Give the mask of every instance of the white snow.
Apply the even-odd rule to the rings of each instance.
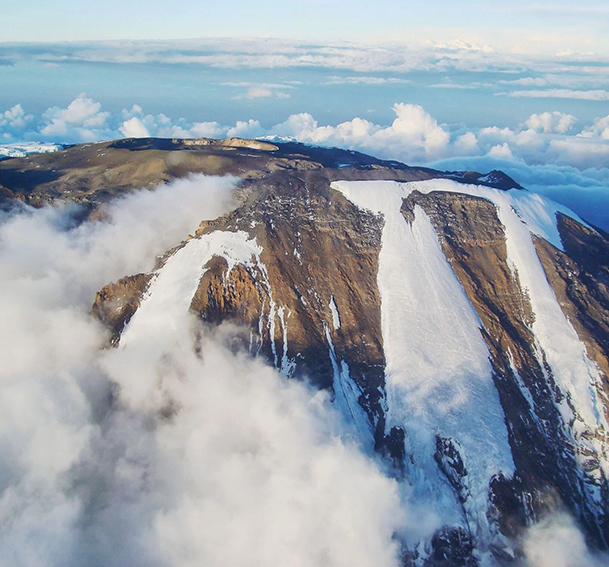
[[[59,151],[63,148],[61,145],[50,143],[26,142],[21,143],[0,144],[0,157],[24,157],[31,154],[42,153],[50,153]]]
[[[339,312],[337,307],[333,296],[332,295],[329,304],[332,316],[332,321],[334,329],[337,330],[341,327],[341,322]]]
[[[414,190],[424,193],[439,191],[462,193],[487,199],[497,207],[498,216],[505,229],[508,263],[518,278],[523,291],[529,298],[534,315],[532,327],[536,342],[538,358],[542,367],[545,360],[551,369],[556,384],[567,397],[558,406],[565,421],[567,432],[580,447],[591,448],[598,455],[603,471],[609,474],[609,460],[606,454],[607,433],[609,428],[602,410],[603,404],[599,396],[601,377],[598,367],[588,358],[586,348],[565,315],[548,281],[532,240],[532,234],[542,237],[559,249],[563,249],[557,226],[557,212],[570,216],[585,225],[581,219],[570,210],[539,195],[520,190],[503,191],[486,187],[462,184],[452,180],[435,180],[403,184],[392,182],[371,182],[337,183],[333,185],[354,202],[361,201],[361,206],[381,212],[374,200],[385,194],[406,196]],[[594,495],[594,487],[589,485],[589,493]],[[600,470],[590,474],[600,475]],[[373,195],[364,198],[364,194]]]
[[[163,329],[174,328],[184,320],[184,313],[188,312],[191,303],[200,281],[206,270],[205,266],[213,256],[223,256],[228,262],[228,274],[237,263],[251,264],[253,258],[257,264],[262,250],[255,241],[246,232],[223,232],[217,231],[189,241],[172,255],[155,275],[138,310],[134,314],[122,335],[120,344],[123,349],[132,341],[140,341],[144,335],[152,338],[157,336],[162,340],[166,340],[163,335]]]
[[[543,368],[543,358],[549,365],[555,380],[561,391],[569,397],[575,414],[566,399],[558,405],[566,424],[573,423],[571,433],[579,443],[592,445],[599,456],[603,456],[606,437],[609,427],[605,418],[598,392],[601,382],[600,370],[587,356],[586,348],[565,315],[548,281],[543,267],[537,255],[531,234],[541,236],[559,249],[563,249],[555,216],[559,212],[587,224],[570,210],[539,195],[520,190],[502,191],[490,188],[459,184],[451,181],[434,180],[410,184],[411,189],[426,193],[433,191],[448,191],[480,196],[494,203],[497,207],[499,218],[505,229],[508,260],[530,300],[534,316],[532,327],[538,347],[538,358]],[[587,430],[605,438],[604,441],[582,439],[580,435]],[[609,473],[609,460],[601,457],[601,464],[606,474]]]
[[[324,323],[324,329],[329,348],[329,353],[333,369],[333,388],[335,395],[333,402],[334,407],[340,412],[347,426],[354,427],[359,441],[368,452],[372,453],[374,446],[374,438],[372,428],[366,412],[359,403],[359,398],[362,392],[350,375],[349,365],[343,360],[338,360],[329,329]]]
[[[441,249],[432,225],[422,209],[415,208],[415,221],[409,225],[400,212],[402,200],[414,188],[406,184],[370,181],[366,182],[337,182],[332,185],[358,206],[383,215],[385,220],[379,263],[378,283],[381,296],[381,323],[386,362],[387,427],[400,426],[405,429],[407,457],[404,462],[417,499],[423,499],[449,523],[467,523],[477,527],[478,541],[487,541],[490,536],[486,515],[488,487],[492,476],[500,472],[510,476],[514,469],[503,413],[493,381],[488,349],[480,333],[481,323]],[[472,496],[461,506],[434,459],[435,439],[437,434],[456,440],[463,448],[468,466],[467,484]]]

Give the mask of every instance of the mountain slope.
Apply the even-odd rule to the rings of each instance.
[[[239,207],[222,218],[202,223],[196,232],[160,259],[153,273],[130,275],[101,289],[92,310],[111,329],[115,349],[162,359],[164,353],[152,342],[159,329],[181,341],[186,335],[175,325],[189,311],[208,324],[235,323],[241,326],[240,347],[265,358],[287,377],[303,377],[333,393],[334,404],[363,446],[384,456],[392,471],[442,522],[421,541],[404,541],[404,562],[419,565],[475,565],[480,561],[493,563],[513,556],[524,528],[547,512],[564,506],[577,518],[592,545],[606,550],[609,540],[608,445],[609,393],[609,241],[568,210],[523,189],[501,174],[441,173],[376,160],[357,154],[295,145],[256,146],[255,142],[203,143],[191,151],[183,141],[122,141],[104,146],[113,155],[111,167],[134,171],[147,162],[184,154],[189,166],[199,159],[198,172],[239,174]],[[104,190],[104,176],[98,172],[75,198],[95,206],[114,192],[130,188],[129,183]],[[13,172],[0,180],[9,190],[49,200],[45,183],[21,189],[14,184],[19,166],[8,159],[0,170]],[[51,198],[73,195],[67,166]],[[168,398],[165,411],[169,418],[175,409]],[[84,169],[77,166],[75,179],[82,179]]]

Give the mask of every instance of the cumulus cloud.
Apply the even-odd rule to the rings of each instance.
[[[161,567],[196,565],[250,567],[262,565],[398,566],[398,549],[394,534],[406,523],[397,483],[382,474],[377,465],[350,440],[327,396],[300,382],[285,380],[269,367],[229,347],[237,330],[204,331],[189,313],[156,332],[153,351],[137,339],[120,349],[105,349],[107,334],[89,313],[97,289],[123,275],[152,269],[156,256],[177,243],[204,218],[212,218],[232,208],[234,179],[196,176],[150,192],[138,192],[108,206],[103,221],[79,223],[74,208],[20,209],[4,216],[0,225],[0,310],[0,338],[6,350],[0,370],[0,526],[0,564],[51,567],[150,565]],[[130,385],[139,384],[136,396]]]
[[[609,114],[608,116],[597,118],[594,122],[592,126],[587,128],[582,131],[581,136],[584,137],[591,138],[598,137],[604,140],[609,140]]]
[[[446,150],[451,136],[419,105],[399,103],[392,106],[396,117],[391,126],[383,127],[360,117],[334,126],[326,125],[322,126],[309,114],[293,115],[284,122],[272,128],[272,134],[293,138],[300,141],[326,145],[353,148],[374,153],[381,157],[417,160],[426,160],[441,157]]]
[[[488,155],[493,158],[506,159],[515,159],[512,152],[507,142],[502,144],[493,146],[489,151]]]
[[[81,94],[65,108],[54,107],[47,110],[43,117],[45,124],[40,131],[42,135],[61,139],[67,136],[77,134],[82,141],[91,141],[96,139],[96,132],[105,128],[109,113],[101,111],[101,104]]]
[[[6,128],[9,130],[24,130],[29,125],[27,124],[33,121],[34,117],[33,115],[26,115],[26,114],[21,104],[17,104],[5,112],[0,114],[0,128]]]
[[[141,120],[141,119],[136,116],[133,116],[123,122],[119,129],[122,135],[128,138],[132,137],[137,138],[146,138],[151,136],[148,130]]]
[[[571,130],[577,121],[576,117],[572,115],[555,111],[531,115],[525,123],[525,125],[532,129],[549,133],[554,133],[563,134]]]

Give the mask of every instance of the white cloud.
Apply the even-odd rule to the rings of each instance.
[[[286,121],[272,128],[271,133],[281,136],[293,137],[297,140],[311,143],[353,148],[373,153],[379,157],[418,160],[437,159],[443,155],[449,143],[450,135],[421,107],[417,105],[399,103],[392,106],[396,117],[392,124],[387,127],[376,125],[366,119],[358,118],[333,126],[319,126],[316,120],[309,114],[301,114],[292,116]]]
[[[570,99],[596,101],[609,101],[609,91],[597,89],[598,90],[582,90],[560,89],[547,89],[545,90],[536,90],[516,91],[500,94],[518,98],[553,98]]]
[[[292,565],[363,566],[398,567],[397,544],[392,535],[406,522],[396,482],[384,476],[376,464],[343,435],[342,426],[327,397],[297,381],[287,381],[261,362],[229,350],[224,343],[235,331],[230,328],[196,337],[198,322],[185,313],[174,329],[166,326],[155,335],[157,349],[145,352],[137,341],[122,349],[105,349],[106,332],[90,317],[90,305],[99,287],[126,274],[152,269],[156,255],[179,242],[205,218],[213,218],[235,206],[231,196],[234,180],[196,176],[159,189],[136,193],[107,207],[105,220],[75,225],[71,208],[26,209],[1,220],[0,227],[2,271],[0,275],[0,337],[6,350],[0,370],[0,458],[3,473],[0,500],[0,564],[54,567],[146,565],[237,565],[241,567]],[[161,414],[168,395],[175,402],[176,412],[169,420]],[[141,398],[132,397],[127,386],[135,380],[141,385]]]
[[[562,139],[555,139],[550,142],[548,150],[549,155],[554,163],[569,164],[582,169],[597,167],[601,164],[606,165],[609,159],[609,143],[605,140],[599,141],[584,137],[576,136],[572,136]]]
[[[140,118],[135,116],[123,122],[123,123],[119,128],[120,132],[124,136],[128,138],[146,138],[150,137],[150,133]]]
[[[354,85],[369,85],[374,86],[392,84],[411,84],[412,80],[394,77],[383,77],[364,75],[359,76],[332,76],[327,79],[326,84],[331,85],[349,84]]]
[[[90,99],[85,94],[81,94],[69,104],[67,108],[61,109],[56,107],[47,110],[44,116],[47,121],[47,126],[41,131],[44,133],[66,133],[68,126],[76,126],[86,128],[93,128],[98,129],[104,127],[109,114],[106,112],[101,112],[101,104]]]
[[[270,98],[274,97],[280,99],[289,99],[292,95],[282,90],[276,90],[275,86],[260,85],[255,86],[251,86],[247,89],[246,93],[232,97],[235,99],[246,99],[251,100],[263,98]]]
[[[514,156],[509,145],[506,143],[502,143],[504,144],[494,146],[489,150],[488,155],[491,157],[498,159],[506,159],[513,160]]]
[[[227,137],[233,137],[252,138],[262,136],[265,132],[260,123],[256,120],[251,119],[247,121],[238,121],[234,126],[227,129],[225,131]]]
[[[0,127],[9,127],[12,129],[21,130],[26,128],[29,122],[30,122],[35,118],[31,115],[26,115],[24,110],[20,103],[1,114],[0,115]]]
[[[439,50],[456,51],[466,51],[489,53],[493,53],[495,52],[494,48],[486,44],[481,45],[476,43],[463,40],[457,40],[447,43],[425,42],[429,45]]]
[[[590,137],[588,138],[597,137],[603,140],[609,140],[609,115],[604,117],[600,117],[596,119],[591,127],[584,129],[580,135],[583,137]]]
[[[555,111],[531,115],[525,124],[529,128],[547,133],[551,133],[564,134],[573,128],[577,120],[576,116]]]
[[[458,137],[455,143],[455,149],[464,155],[476,155],[479,151],[478,140],[476,136],[473,132],[466,132],[466,133]]]
[[[548,85],[548,79],[542,78],[524,77],[526,78],[522,78],[513,80],[500,80],[499,84],[513,85],[524,86],[533,86],[542,87]]]
[[[557,513],[532,526],[528,531],[524,543],[524,549],[527,561],[527,567],[601,567],[606,564],[608,557],[594,556],[587,548],[583,535],[569,516],[564,513]]]
[[[196,137],[220,138],[224,134],[224,130],[222,126],[217,122],[200,122],[194,124],[190,130],[190,134]]]

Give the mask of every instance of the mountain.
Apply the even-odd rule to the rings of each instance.
[[[569,210],[528,191],[501,172],[441,172],[384,161],[353,152],[300,145],[240,140],[169,140],[143,139],[77,146],[52,154],[0,161],[0,182],[7,202],[14,197],[36,205],[66,199],[85,204],[89,215],[104,214],[98,206],[124,190],[155,185],[192,172],[240,176],[237,208],[221,218],[202,222],[196,232],[158,259],[151,273],[130,274],[98,291],[92,311],[111,331],[113,349],[128,349],[147,341],[152,329],[165,328],[169,334],[180,315],[189,311],[207,324],[235,323],[240,329],[234,347],[265,358],[287,378],[303,378],[332,393],[333,402],[363,447],[383,457],[393,476],[410,487],[413,497],[442,519],[443,526],[422,542],[404,542],[404,564],[432,566],[502,564],[520,556],[519,541],[526,527],[556,509],[567,509],[577,520],[592,548],[609,548],[609,240]]]

